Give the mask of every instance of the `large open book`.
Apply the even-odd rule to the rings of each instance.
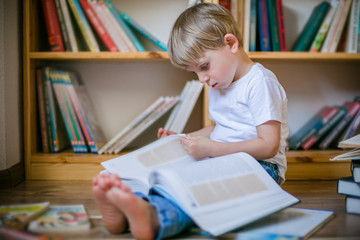
[[[130,183],[133,178],[137,183],[141,182],[149,188],[153,187],[159,192],[178,204],[194,221],[200,228],[216,236],[240,227],[297,203],[299,200],[283,190],[267,173],[257,161],[246,153],[238,153],[214,158],[210,158],[197,161],[192,158],[183,150],[179,141],[180,135],[172,135],[160,139],[133,152],[102,163],[106,170],[113,174],[118,174],[121,178]]]

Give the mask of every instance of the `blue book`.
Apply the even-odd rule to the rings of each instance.
[[[271,51],[270,38],[269,27],[268,8],[267,4],[267,0],[258,0],[257,5],[258,3],[257,9],[258,7],[258,17],[259,35],[260,51]]]
[[[167,51],[167,47],[166,44],[165,44],[152,34],[139,24],[132,18],[125,14],[125,13],[121,13],[123,14],[120,14],[121,19],[123,20],[128,24],[135,29],[152,42],[162,49],[162,50]]]
[[[257,17],[256,10],[257,12],[256,0],[251,0],[250,11],[250,29],[249,46],[249,51],[256,51],[256,32],[257,26],[256,28],[257,21]]]
[[[146,51],[140,42],[129,27],[128,27],[124,21],[120,16],[120,14],[116,8],[111,2],[110,0],[109,0],[105,2],[105,4],[109,9],[120,26],[124,31],[128,37],[135,47],[137,51],[141,52],[145,52]]]

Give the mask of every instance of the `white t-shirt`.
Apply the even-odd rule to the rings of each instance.
[[[209,88],[209,118],[215,122],[215,127],[210,137],[212,140],[222,142],[235,142],[252,139],[257,137],[256,126],[260,125],[271,120],[279,121],[281,124],[281,136],[279,149],[277,154],[273,158],[267,159],[261,159],[278,165],[279,169],[279,175],[281,179],[281,183],[285,181],[286,161],[285,151],[286,143],[286,139],[289,133],[288,127],[287,108],[287,101],[286,94],[284,90],[273,73],[258,63],[255,63],[247,74],[240,79],[231,84],[228,88],[224,89]]]

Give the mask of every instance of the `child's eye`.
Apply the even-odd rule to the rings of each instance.
[[[207,63],[200,66],[201,71],[202,70],[204,70],[208,69],[208,65],[210,64]]]

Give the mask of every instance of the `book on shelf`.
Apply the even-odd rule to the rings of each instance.
[[[252,51],[256,51],[257,39],[257,0],[250,0],[250,14],[249,39],[249,51],[254,52]]]
[[[360,214],[360,197],[356,197],[346,196],[345,204],[346,206],[346,211],[347,213],[356,214]]]
[[[330,3],[326,1],[323,1],[318,5],[314,8],[310,16],[302,30],[300,34],[296,40],[294,46],[292,47],[292,51],[308,51],[319,29],[325,18],[330,7]]]
[[[283,7],[282,0],[276,0],[276,5],[277,19],[279,31],[279,37],[280,47],[280,51],[286,51],[286,42],[285,29],[284,20]]]
[[[48,134],[49,136],[48,130],[48,126],[50,126],[47,121],[47,114],[45,109],[44,90],[43,80],[42,73],[42,69],[37,69],[36,72],[36,79],[37,93],[38,115],[40,125],[40,129],[42,146],[42,151],[45,153],[53,152],[50,149],[50,144],[51,144]]]
[[[258,0],[257,3],[258,23],[259,43],[260,51],[271,51],[271,45],[270,40],[271,42],[270,36],[269,25],[268,10],[268,5],[267,0]]]
[[[35,232],[44,233],[60,233],[67,232],[82,231],[89,230],[91,226],[88,216],[83,205],[51,205],[49,209],[41,215],[29,223],[28,230]]]
[[[239,153],[218,157],[205,159],[201,161],[195,160],[185,153],[180,143],[180,137],[186,135],[171,135],[159,139],[137,150],[113,159],[101,163],[108,172],[119,175],[123,179],[135,179],[135,182],[140,182],[146,187],[147,191],[152,187],[171,200],[176,202],[194,221],[200,228],[216,236],[245,225],[286,208],[300,201],[282,189],[261,166],[256,160],[246,153]],[[234,186],[240,185],[244,187],[240,188]]]
[[[101,21],[98,17],[95,11],[87,0],[79,0],[79,2],[87,18],[93,27],[93,28],[106,46],[109,51],[113,52],[117,52],[119,50],[118,49],[112,39],[103,25]]]
[[[331,53],[336,52],[338,46],[340,41],[341,36],[343,32],[347,18],[348,17],[352,1],[353,0],[339,0],[339,4],[336,10],[334,17],[327,34],[320,52],[327,53]]]
[[[313,40],[309,51],[312,52],[320,52],[322,46],[330,26],[334,17],[336,10],[338,6],[338,1],[334,1],[336,0],[330,2],[330,8],[327,13],[326,16],[320,26],[320,27]]]
[[[50,204],[49,202],[39,202],[41,203],[18,204],[0,205],[0,228],[6,227],[19,229],[23,229],[31,220],[36,218],[44,212],[49,208]]]
[[[47,32],[48,40],[51,51],[63,51],[65,50],[64,43],[62,37],[59,20],[58,17],[55,2],[55,0],[41,0],[41,2],[45,23]]]
[[[280,40],[279,25],[278,18],[277,5],[276,0],[267,0],[268,13],[269,21],[269,29],[271,41],[271,47],[272,51],[279,51],[281,50],[280,45]]]
[[[354,117],[347,128],[345,133],[344,134],[342,138],[342,140],[345,140],[350,138],[358,134],[360,134],[360,110],[359,110]]]
[[[60,0],[55,0],[55,4],[58,18],[59,23],[62,35],[63,42],[65,46],[65,50],[68,51],[72,51],[72,49],[68,33],[66,26],[66,25],[63,12],[61,7]]]
[[[344,107],[339,107],[339,110],[337,114],[333,117],[323,126],[317,131],[314,133],[307,139],[301,144],[301,146],[303,150],[307,150],[309,149],[317,143],[319,139],[323,138],[340,120],[344,118],[347,113],[347,109]]]
[[[64,149],[68,147],[70,143],[68,137],[66,133],[66,127],[62,119],[58,102],[57,103],[55,95],[51,80],[49,76],[49,68],[41,68],[41,74],[38,74],[37,77],[42,77],[43,95],[44,105],[48,127],[46,128],[49,141],[49,152],[57,153]],[[40,128],[42,132],[45,128]],[[38,85],[40,80],[37,80]]]
[[[350,177],[346,177],[338,179],[337,184],[337,193],[340,194],[348,196],[356,197],[360,197],[360,185],[357,181],[356,183],[351,175]]]
[[[125,13],[121,13],[120,16],[124,22],[134,29],[142,35],[148,39],[157,46],[164,51],[167,51],[167,47],[166,44],[161,41],[161,40],[151,33],[134,19]]]
[[[203,88],[204,84],[203,84],[196,80],[192,80],[187,82],[180,95],[180,102],[175,107],[172,111],[164,127],[166,129],[178,133],[182,133],[184,129],[194,107],[198,99]]]
[[[346,36],[346,45],[345,52],[352,53],[357,53],[358,51],[358,43],[360,14],[360,0],[353,0],[351,7],[350,14],[348,22],[348,26]]]
[[[359,113],[360,107],[360,102],[356,101],[348,101],[343,104],[343,105],[347,110],[347,114],[339,122],[324,138],[319,144],[319,148],[322,149],[326,149],[333,143],[335,139],[337,139],[340,134],[346,127],[355,116],[358,111]]]
[[[78,49],[78,45],[76,37],[76,35],[73,24],[73,20],[71,18],[71,14],[68,6],[66,0],[55,0],[59,2],[61,10],[63,16],[63,20],[65,24],[66,33],[68,37],[68,40],[70,44],[70,48],[66,50],[76,52],[80,51]]]
[[[315,133],[320,129],[328,122],[337,114],[339,110],[337,107],[333,106],[325,106],[322,108],[310,119],[294,134],[288,140],[290,149],[295,150],[299,149],[302,143],[308,139],[311,135]]]
[[[218,0],[218,4],[222,6],[228,10],[231,11],[231,0]]]
[[[244,51],[249,52],[250,48],[250,36],[251,12],[251,0],[245,0],[244,3],[244,9],[243,13],[244,17],[244,21],[243,40],[243,47]]]
[[[360,183],[360,162],[357,158],[357,161],[356,159],[352,159],[351,162],[351,171],[354,181]]]
[[[94,34],[84,13],[82,9],[78,0],[67,0],[70,7],[72,13],[75,19],[75,21],[77,25],[80,30],[81,35],[85,41],[87,49],[92,52],[100,52],[100,49]]]

